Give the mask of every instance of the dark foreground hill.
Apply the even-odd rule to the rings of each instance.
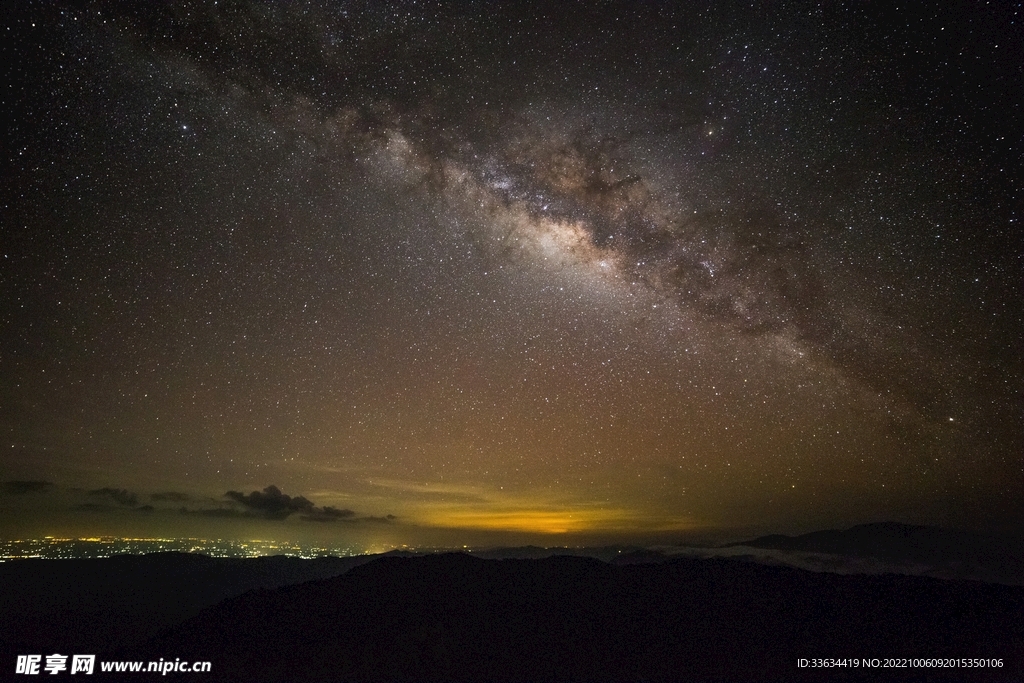
[[[137,556],[121,555],[103,559],[23,560],[0,563],[0,654],[4,659],[4,668],[18,654],[62,652],[93,653],[115,649],[154,636],[162,629],[197,615],[202,609],[255,588],[272,588],[335,576],[359,564],[371,561],[375,556],[335,557],[306,560],[281,556],[241,559],[178,553],[163,553]]]
[[[724,560],[683,559],[654,564],[614,565],[583,557],[485,560],[458,553],[411,558],[383,557],[340,576],[272,590],[256,590],[228,600],[118,657],[142,660],[181,659],[212,661],[213,670],[201,680],[274,681],[525,681],[756,680],[1020,680],[1024,674],[1024,588],[896,575],[843,576]],[[986,669],[882,668],[889,658],[963,658],[997,658],[1004,666]],[[799,658],[878,658],[879,668],[800,668]],[[198,673],[180,677],[198,681]]]

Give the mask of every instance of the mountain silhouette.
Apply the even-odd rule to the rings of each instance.
[[[1024,672],[1024,588],[900,575],[844,576],[720,559],[677,559],[655,563],[613,565],[592,558],[563,556],[534,559],[486,560],[463,553],[414,557],[381,557],[336,577],[273,589],[257,589],[227,600],[139,646],[115,653],[118,658],[144,660],[175,657],[212,661],[214,670],[203,679],[233,681],[538,681],[823,680],[1019,680]],[[796,666],[798,658],[1001,657],[1002,669],[809,669]]]

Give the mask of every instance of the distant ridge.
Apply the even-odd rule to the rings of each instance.
[[[1006,540],[965,531],[953,531],[930,526],[911,525],[894,522],[882,522],[858,525],[845,530],[822,530],[796,536],[775,534],[720,546],[729,547],[743,546],[819,552],[932,562],[939,560],[972,559],[986,558],[995,560],[1019,556],[1020,549],[1008,546]]]
[[[566,556],[589,557],[605,561],[613,561],[617,558],[630,553],[643,552],[643,548],[635,546],[609,546],[576,548],[560,547],[543,547],[528,545],[527,546],[474,549],[469,551],[472,556],[487,559],[541,559],[554,556]]]

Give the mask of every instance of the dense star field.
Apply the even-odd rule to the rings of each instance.
[[[688,3],[140,2],[16,3],[5,13],[0,61],[5,72],[0,299],[0,535],[129,534],[345,540],[369,549],[401,544],[663,541],[735,537],[751,530],[800,531],[886,519],[1005,532],[1024,514],[1021,184],[1024,12],[1018,3],[948,3],[909,11],[878,3]]]

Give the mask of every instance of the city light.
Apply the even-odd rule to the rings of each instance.
[[[331,556],[351,556],[365,553],[364,549],[344,546],[327,547],[268,540],[239,540],[188,538],[128,538],[114,537],[64,538],[49,536],[40,539],[24,539],[0,541],[0,561],[24,559],[77,559],[104,558],[123,554],[137,555],[157,553],[188,553],[201,554],[213,557],[246,558],[281,555],[308,559]]]

